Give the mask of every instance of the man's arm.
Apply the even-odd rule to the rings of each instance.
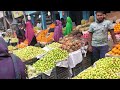
[[[89,47],[88,49],[91,53],[92,51],[92,44],[91,46],[92,40],[92,34],[93,33],[89,32],[89,40],[88,38]]]
[[[108,30],[109,30],[114,43],[115,45],[117,43],[116,36],[115,38],[114,30],[112,22],[109,21],[108,26]]]
[[[89,40],[88,38],[89,42],[89,46],[93,46],[91,45],[92,39],[92,34],[93,33],[89,32]]]
[[[91,46],[92,41],[93,29],[91,24],[88,31],[89,33],[89,40],[88,38],[89,47],[88,49],[91,53],[92,51],[92,44]]]
[[[114,44],[117,44],[117,42],[114,32],[114,30],[110,30],[110,33],[113,40]]]

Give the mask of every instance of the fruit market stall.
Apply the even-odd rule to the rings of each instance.
[[[103,58],[97,61],[96,61],[94,65],[88,68],[73,78],[74,79],[120,79],[120,58],[116,58],[106,57],[107,58]]]
[[[9,50],[13,52],[10,53],[12,53],[19,57],[25,63],[27,67],[27,72],[30,80],[31,79],[33,78],[38,79],[67,79],[73,76],[75,76],[79,73],[87,67],[83,67],[83,63],[84,61],[86,65],[86,63],[84,59],[88,56],[87,53],[87,44],[88,32],[85,32],[88,30],[89,24],[83,24],[81,28],[84,28],[85,30],[78,29],[73,30],[70,34],[61,38],[60,39],[58,43],[56,42],[52,42],[54,41],[53,38],[54,33],[52,30],[54,29],[54,25],[51,25],[48,29],[44,30],[39,30],[38,28],[34,27],[34,31],[36,34],[36,38],[38,42],[38,44],[34,46],[28,46],[28,41],[26,40],[20,44],[19,44],[15,47],[13,47],[9,46]],[[51,32],[50,29],[50,28],[52,28]],[[83,19],[82,23],[84,21]],[[77,74],[76,73],[77,71]]]
[[[52,78],[56,78],[56,77],[60,79],[61,78],[67,78],[71,77],[74,73],[75,72],[77,71],[73,70],[72,71],[71,73],[71,68],[75,68],[76,66],[78,67],[77,70],[78,73],[78,68],[80,68],[76,65],[82,62],[82,53],[86,54],[87,47],[83,47],[87,44],[85,44],[85,40],[84,39],[80,39],[82,35],[82,33],[77,31],[73,31],[70,35],[64,37],[59,40],[59,43],[55,42],[54,42],[50,44],[45,45],[45,47],[43,48],[41,48],[47,52],[47,54],[41,58],[40,59],[31,66],[30,65],[30,69],[32,67],[33,69],[32,70],[37,73],[36,78],[40,77],[45,78],[45,77],[49,77],[49,79]],[[46,68],[51,66],[47,66],[47,67],[45,66],[49,64],[41,65],[43,66],[37,65],[38,66],[40,67],[38,68],[45,68],[46,70],[44,71],[40,70],[36,70],[35,65],[38,62],[41,63],[42,63],[41,59],[42,60],[43,60],[43,63],[46,62],[46,63],[50,63],[48,58],[47,60],[46,58],[47,58],[48,53],[50,54],[53,50],[57,50],[55,49],[60,49],[67,52],[68,54],[68,58],[67,56],[66,60],[60,60],[59,62],[54,60],[53,62],[55,63],[53,67],[51,68]],[[40,34],[38,39],[40,40],[41,37],[46,36],[44,35],[48,33],[48,30],[45,30],[39,33]],[[30,77],[32,76],[31,74],[32,72],[29,73]],[[35,73],[33,75],[33,77],[35,77]],[[62,71],[63,73],[64,71],[64,77],[63,75]],[[77,60],[76,57],[73,56],[77,56]],[[28,71],[32,71],[30,70],[28,69]],[[43,58],[45,58],[45,59],[42,59]],[[59,54],[58,52],[57,54]],[[51,55],[50,57],[52,57]],[[38,73],[39,71],[39,75]],[[38,46],[39,48],[39,45]],[[82,47],[84,48],[81,48]],[[57,62],[59,63],[56,63]]]
[[[57,69],[55,67],[57,62],[65,60],[68,58],[68,52],[59,48],[55,48],[57,49],[54,49],[50,51],[48,51],[46,55],[44,55],[41,59],[34,63],[33,63],[31,67],[33,67],[37,73],[36,74],[44,73],[45,74],[48,76],[51,76],[48,78],[54,78],[55,80],[56,76],[55,78],[56,74],[56,73],[55,71],[52,76],[51,73],[55,70],[53,69]],[[28,75],[32,75],[31,74],[31,72],[28,72]],[[30,77],[32,76],[28,76]],[[29,71],[29,68],[28,69]]]
[[[9,45],[16,46],[18,42],[18,39],[14,37],[6,37],[5,35],[4,39],[8,44]]]
[[[119,43],[113,47],[107,54],[106,52],[106,57],[119,57],[120,59],[120,43]]]
[[[69,69],[73,68],[77,66],[76,65],[82,62],[82,52],[84,49],[83,47],[83,50],[80,49],[82,45],[81,42],[79,44],[81,45],[76,47],[74,46],[75,44],[76,45],[75,43],[74,45],[73,44],[74,48],[72,49],[75,51],[69,52],[71,50],[69,50],[70,48],[69,48],[66,49],[61,46],[64,45],[63,42],[61,44],[56,42],[52,42],[54,43],[47,45],[43,48],[41,48],[47,52],[46,55],[45,55],[36,62],[32,64],[34,65],[30,66],[33,67],[36,70],[38,71],[35,72],[37,72],[41,71],[42,74],[43,72],[44,73],[44,77],[42,76],[44,79],[45,77],[45,73],[50,78],[53,77],[51,78],[55,77],[53,78],[57,77],[58,79],[58,76],[60,80],[60,78],[64,78],[61,76],[63,75],[62,72],[64,72],[64,77],[66,78],[72,77],[71,76],[74,72]],[[65,57],[67,58],[62,59],[62,55],[61,57],[62,54],[64,57],[65,52],[69,54]],[[54,66],[53,63],[50,67],[49,63],[50,65],[53,61],[54,62]],[[72,45],[72,44],[69,44],[71,45],[67,45],[71,47]],[[56,59],[59,58],[57,59],[61,58],[60,61]],[[58,70],[62,68],[62,71]],[[53,75],[50,73],[54,72]],[[57,75],[56,75],[57,73],[61,73]],[[35,67],[38,68],[36,69],[35,68]],[[39,76],[38,74],[37,78]],[[40,69],[40,70],[39,71],[38,69]],[[37,67],[36,65],[37,63]],[[42,71],[41,69],[43,69]],[[68,70],[69,70],[70,70],[69,72]],[[45,64],[42,64],[43,63]],[[46,66],[47,65],[49,66]],[[57,68],[54,68],[55,67]],[[58,71],[60,72],[57,72]],[[31,75],[31,72],[30,73]]]
[[[37,36],[36,38],[39,43],[46,43],[44,44],[52,42],[53,40],[53,38],[54,32],[52,32],[48,33],[49,30],[42,30]]]
[[[113,43],[110,33],[108,33],[109,35],[108,36],[109,44],[110,48],[108,53],[106,53],[106,57],[120,57],[120,53],[119,50],[120,52],[119,46],[120,48],[120,43],[119,43],[113,47]],[[117,22],[114,24],[114,30],[115,36],[118,42],[120,42],[120,20],[119,19],[115,21]]]
[[[27,46],[27,47],[21,49],[15,50],[13,51],[13,55],[14,54],[20,58],[21,60],[27,64],[28,64],[34,61],[34,63],[37,59],[37,56],[40,55],[44,55],[46,53],[45,50],[41,49],[43,48],[31,46]]]

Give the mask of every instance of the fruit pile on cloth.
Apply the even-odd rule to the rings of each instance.
[[[112,56],[116,57],[120,57],[120,43],[118,43],[118,44],[113,47],[115,48],[112,48],[107,54],[106,52],[106,56],[110,56],[114,57]]]
[[[57,64],[56,66],[61,67],[68,67],[66,68],[70,67],[68,68],[74,68],[78,63],[82,62],[83,58],[81,49],[78,50],[70,53],[69,52],[69,56],[68,59],[58,63]]]
[[[55,48],[57,49],[54,49],[50,51],[48,51],[48,53],[43,57],[32,65],[36,70],[37,71],[44,73],[48,75],[50,75],[52,70],[56,65],[57,62],[65,60],[68,58],[68,52],[59,48]]]
[[[36,56],[46,53],[46,51],[39,47],[29,46],[26,47],[21,49],[15,50],[14,49],[13,54],[15,54],[17,56],[24,62],[36,57]]]
[[[105,57],[107,58],[103,58],[99,60],[96,62],[95,63],[95,64],[82,72],[73,78],[74,79],[120,79],[120,58],[119,58]]]

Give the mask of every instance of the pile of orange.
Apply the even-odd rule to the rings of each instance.
[[[53,38],[54,32],[51,32],[48,36],[47,33],[48,35],[48,30],[42,30],[37,36],[36,38],[38,42],[46,42],[47,43],[53,41]]]
[[[17,48],[23,48],[28,46],[28,40],[26,39],[25,41],[17,45]]]
[[[49,25],[49,28],[55,28],[55,24],[53,23]]]
[[[116,45],[112,50],[107,53],[114,56],[120,56],[120,43]]]
[[[116,24],[115,23],[114,29],[115,34],[116,33],[120,33],[120,23]]]

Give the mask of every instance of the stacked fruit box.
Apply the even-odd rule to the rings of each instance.
[[[120,43],[119,43],[116,45],[107,53],[106,54],[105,56],[108,57],[120,57]]]

